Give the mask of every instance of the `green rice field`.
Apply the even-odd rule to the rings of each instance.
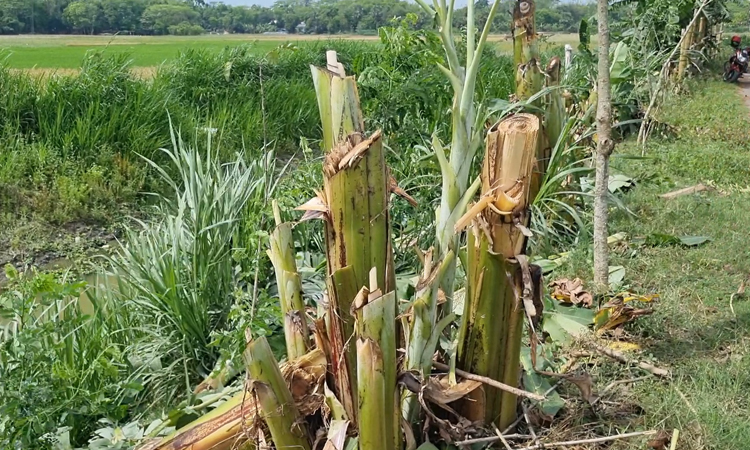
[[[267,53],[282,44],[313,40],[357,40],[378,41],[376,36],[339,35],[334,36],[322,35],[238,35],[210,35],[185,37],[171,36],[92,36],[46,35],[0,36],[0,56],[11,69],[77,69],[86,54],[93,49],[108,53],[125,53],[130,55],[133,61],[132,66],[139,68],[154,67],[174,58],[183,50],[193,48],[219,51],[227,46],[250,45],[255,47],[259,53]],[[577,34],[558,34],[547,36],[548,45],[573,44],[577,43]],[[508,36],[497,35],[490,38],[499,51],[510,51],[511,44]]]

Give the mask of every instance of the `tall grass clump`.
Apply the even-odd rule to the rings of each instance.
[[[246,165],[244,155],[238,154],[232,163],[222,164],[217,157],[217,152],[209,135],[205,149],[200,151],[172,133],[173,150],[162,150],[173,167],[163,168],[153,160],[145,160],[158,175],[168,194],[159,195],[153,214],[155,220],[127,230],[123,247],[109,260],[112,275],[118,279],[117,287],[98,292],[106,308],[120,310],[130,318],[131,324],[138,324],[143,332],[135,351],[142,354],[156,355],[162,369],[143,379],[166,398],[173,397],[212,371],[219,351],[211,346],[213,333],[226,330],[231,307],[234,303],[234,269],[233,250],[244,209],[262,193],[265,179],[261,166],[254,161]]]
[[[355,55],[373,51],[373,46],[360,42],[332,41],[311,43],[300,46],[286,45],[261,55],[251,46],[229,47],[218,53],[194,49],[183,52],[170,65],[163,67],[154,81],[155,89],[169,91],[171,100],[179,106],[179,117],[175,120],[186,130],[196,123],[210,123],[218,129],[217,140],[233,147],[242,142],[250,148],[261,148],[269,142],[282,153],[294,151],[301,136],[317,139],[320,135],[314,91],[305,77],[310,64],[323,64],[324,49],[332,48],[354,60]]]
[[[136,78],[130,71],[130,59],[126,53],[106,57],[99,53],[91,53],[84,60],[78,75],[52,77],[40,88],[39,97],[34,108],[35,126],[25,134],[32,133],[61,151],[65,157],[74,158],[90,164],[101,150],[110,150],[123,155],[132,156],[137,153],[150,154],[169,142],[167,123],[167,101],[166,93],[152,88],[150,84]]]
[[[19,216],[31,216],[58,224],[76,220],[107,219],[124,204],[132,203],[146,180],[142,164],[136,160],[136,152],[151,154],[155,149],[168,143],[168,128],[158,124],[167,123],[166,110],[163,98],[153,91],[150,86],[130,76],[127,57],[120,55],[108,58],[94,53],[85,59],[80,74],[72,76],[33,77],[0,66],[0,183],[3,211]]]
[[[0,135],[5,139],[18,134],[25,129],[29,129],[34,123],[33,108],[35,100],[40,89],[39,81],[23,74],[11,71],[2,59],[3,55],[0,52]]]

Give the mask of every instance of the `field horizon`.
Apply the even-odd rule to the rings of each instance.
[[[253,45],[258,53],[267,53],[281,45],[290,43],[295,44],[312,41],[327,41],[352,40],[374,42],[379,42],[378,36],[345,34],[337,35],[302,35],[280,34],[271,35],[243,34],[208,35],[196,36],[141,36],[119,35],[18,35],[0,37],[0,62],[12,69],[34,69],[42,73],[48,73],[50,69],[78,69],[87,53],[93,50],[100,50],[107,54],[127,53],[131,55],[133,68],[154,68],[178,56],[180,52],[189,49],[202,49],[212,51],[219,51],[229,46],[246,45]],[[573,33],[540,33],[545,39],[548,46],[576,44],[579,36]],[[508,52],[512,48],[509,34],[494,34],[489,39],[500,52]]]

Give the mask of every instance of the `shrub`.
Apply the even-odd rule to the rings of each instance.
[[[0,297],[0,316],[5,322],[0,339],[0,434],[0,448],[52,448],[58,428],[68,427],[72,442],[84,444],[95,428],[98,420],[104,417],[120,420],[128,414],[128,406],[139,389],[137,385],[128,384],[120,345],[115,340],[116,336],[96,318],[82,314],[78,298],[86,283],[70,283],[56,280],[52,274],[20,274],[10,266],[5,270],[10,283]]]
[[[206,32],[203,27],[197,24],[193,24],[189,22],[182,22],[182,23],[168,27],[168,31],[170,35],[192,36],[196,35],[200,35]]]

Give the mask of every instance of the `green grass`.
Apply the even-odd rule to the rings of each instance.
[[[0,58],[7,58],[8,67],[15,69],[77,69],[88,52],[92,50],[99,50],[106,54],[129,54],[133,61],[132,66],[137,68],[154,67],[177,57],[179,52],[189,49],[201,49],[216,52],[228,47],[251,43],[259,54],[264,54],[286,43],[298,43],[315,40],[340,39],[370,41],[377,41],[377,37],[344,35],[338,36],[309,35],[301,36],[277,35],[210,35],[185,37],[173,36],[25,36],[3,36],[0,40]],[[574,34],[555,34],[546,38],[543,50],[549,47],[568,44],[577,45],[578,37]],[[507,36],[491,36],[491,40],[500,52],[511,52],[512,44]]]
[[[735,449],[746,448],[750,433],[747,397],[750,386],[750,302],[738,300],[732,313],[729,306],[730,298],[750,272],[750,230],[744,225],[750,222],[750,192],[746,190],[750,177],[750,125],[747,108],[733,86],[716,81],[695,88],[691,96],[669,105],[664,112],[664,120],[677,127],[680,138],[672,142],[655,142],[647,148],[648,161],[618,162],[616,167],[644,181],[629,199],[629,204],[639,217],[635,219],[616,218],[613,232],[622,230],[634,235],[662,232],[678,235],[705,235],[714,238],[711,243],[697,249],[655,248],[641,251],[633,258],[620,258],[627,268],[635,285],[642,290],[657,290],[663,297],[654,316],[643,322],[643,332],[651,341],[649,349],[658,360],[673,367],[676,379],[670,384],[650,383],[641,387],[639,393],[654,424],[663,417],[673,426],[686,429],[693,420],[700,424],[705,445],[718,449]],[[700,182],[715,183],[719,190],[666,201],[656,196],[674,188],[689,186]],[[621,149],[626,154],[638,153],[631,145]],[[694,443],[699,443],[696,434],[692,432]],[[689,401],[697,415],[688,406]]]
[[[257,35],[207,35],[194,37],[159,36],[155,37],[141,36],[26,36],[4,37],[0,42],[0,51],[6,51],[8,66],[15,69],[78,69],[88,51],[99,50],[106,54],[129,54],[133,60],[133,67],[150,67],[157,66],[178,56],[179,52],[189,49],[201,49],[219,53],[223,48],[247,44],[252,44],[259,54],[265,54],[283,44],[329,38],[328,36],[314,37],[269,36]],[[347,39],[365,40],[367,37],[357,37],[341,36]]]
[[[146,67],[157,66],[178,56],[179,51],[188,48],[198,48],[216,51],[223,49],[229,43],[218,42],[201,42],[196,45],[187,44],[120,44],[107,47],[103,46],[72,46],[50,47],[9,47],[8,63],[10,67],[18,69],[46,68],[75,69],[79,67],[82,60],[90,50],[101,49],[103,54],[127,53],[133,58],[133,67]],[[256,44],[259,53],[272,50],[277,44],[265,40]]]
[[[693,93],[668,101],[659,119],[676,127],[678,137],[673,139],[651,139],[646,149],[646,159],[640,160],[641,150],[631,141],[619,146],[613,165],[614,171],[635,177],[639,185],[623,199],[637,217],[615,212],[609,233],[624,232],[633,237],[659,233],[710,236],[713,240],[704,246],[693,248],[672,247],[630,248],[616,253],[611,264],[626,266],[626,281],[633,292],[659,293],[661,297],[652,316],[640,320],[629,329],[645,349],[640,358],[653,359],[656,365],[672,368],[673,381],[660,381],[653,378],[635,385],[614,401],[631,400],[644,409],[639,428],[681,429],[680,449],[745,449],[750,441],[750,413],[746,402],[750,385],[750,300],[738,298],[734,300],[734,313],[729,309],[730,298],[750,272],[750,208],[750,145],[748,112],[735,86],[709,81],[691,87]],[[716,184],[717,190],[666,200],[659,198],[661,194],[701,182]],[[600,389],[612,380],[633,378],[644,374],[636,369],[627,374],[621,366],[611,365],[600,378]],[[583,266],[591,256],[580,255],[580,276],[591,269]]]

